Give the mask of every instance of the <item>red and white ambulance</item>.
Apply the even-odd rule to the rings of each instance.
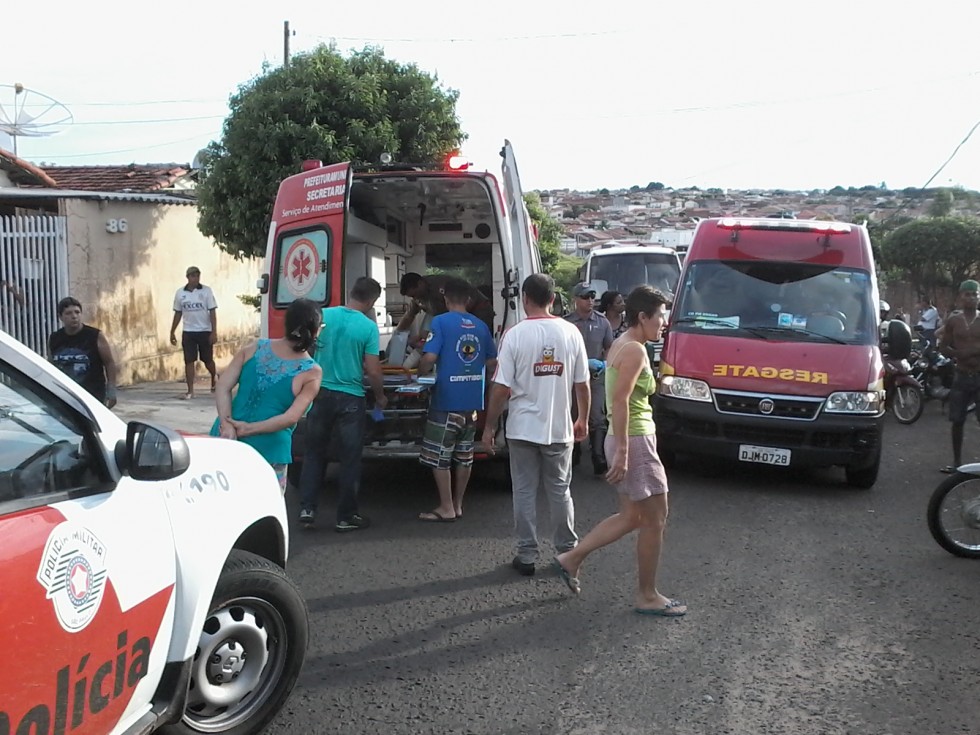
[[[542,270],[535,236],[526,208],[511,143],[503,141],[502,181],[488,171],[477,171],[463,158],[451,155],[441,168],[425,168],[386,164],[361,172],[348,162],[323,166],[317,161],[304,163],[303,170],[281,182],[273,211],[263,275],[260,280],[262,336],[282,337],[285,309],[296,298],[309,298],[325,306],[343,305],[349,288],[358,277],[371,276],[384,287],[374,309],[384,353],[410,303],[399,292],[400,277],[412,271],[423,276],[434,272],[461,276],[491,301],[494,313],[492,332],[496,338],[524,316],[520,290],[524,277]],[[429,393],[395,368],[385,377],[389,402],[384,421],[369,423],[365,457],[413,457],[419,454]],[[301,458],[304,431],[301,423],[294,435],[294,459]]]
[[[687,253],[661,359],[659,389],[654,401],[660,454],[668,462],[678,454],[713,455],[742,462],[789,466],[843,466],[849,485],[869,488],[876,481],[880,461],[884,406],[883,367],[878,344],[878,288],[870,240],[865,227],[849,223],[786,219],[719,218],[700,221]]]
[[[6,662],[0,669],[0,735],[147,733],[162,727],[172,733],[257,733],[276,715],[290,693],[302,665],[307,645],[307,610],[301,593],[285,574],[288,539],[284,502],[274,472],[259,454],[244,444],[202,437],[184,437],[165,428],[135,421],[125,424],[79,386],[8,335],[0,331],[0,634]]]

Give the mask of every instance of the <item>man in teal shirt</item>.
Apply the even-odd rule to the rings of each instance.
[[[299,486],[301,495],[300,523],[309,527],[314,523],[317,500],[328,461],[328,448],[334,441],[339,456],[335,458],[340,464],[338,479],[339,495],[335,530],[339,532],[359,530],[369,526],[369,520],[360,515],[357,502],[366,419],[366,405],[363,377],[366,373],[378,408],[385,408],[387,401],[383,389],[383,379],[379,357],[379,331],[373,316],[373,308],[382,291],[381,285],[374,279],[364,277],[357,279],[350,291],[347,306],[325,308],[315,356],[323,371],[320,391],[307,417],[307,443]]]

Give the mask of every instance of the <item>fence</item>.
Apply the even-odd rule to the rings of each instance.
[[[61,326],[56,311],[57,301],[68,293],[68,266],[66,228],[66,218],[52,215],[32,216],[0,216],[0,316],[0,328],[16,338],[41,355],[47,355],[46,343],[49,334]]]

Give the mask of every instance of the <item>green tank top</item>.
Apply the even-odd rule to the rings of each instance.
[[[627,432],[629,436],[637,436],[654,434],[656,430],[649,396],[655,392],[656,382],[651,370],[648,366],[644,366],[628,399],[628,405],[629,415],[627,423]],[[613,400],[615,392],[615,387],[619,377],[617,368],[609,366],[606,370],[606,380],[605,384],[607,413],[609,417],[609,435],[614,435],[614,407]]]

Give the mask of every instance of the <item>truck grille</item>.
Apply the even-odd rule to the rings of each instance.
[[[807,398],[792,396],[784,396],[742,392],[715,390],[714,397],[717,410],[721,413],[811,421],[815,419],[823,403],[823,398]],[[771,407],[770,411],[762,411],[767,407]]]

